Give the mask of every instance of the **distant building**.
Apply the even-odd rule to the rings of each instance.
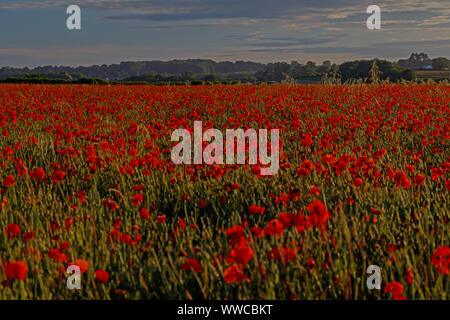
[[[433,69],[432,65],[427,65],[422,67],[424,68],[422,69],[428,70],[432,70]]]

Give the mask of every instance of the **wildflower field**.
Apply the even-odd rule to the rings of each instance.
[[[0,85],[0,299],[448,299],[450,291],[449,265],[450,261],[450,87],[443,85],[383,85],[334,86],[323,85],[149,86]],[[203,128],[280,129],[280,170],[274,176],[261,176],[259,165],[175,165],[171,160],[171,133],[178,128],[192,128],[194,121],[203,121]],[[378,265],[381,271],[381,289],[368,290],[366,283],[369,265]],[[81,289],[69,290],[66,284],[70,264],[81,269]]]

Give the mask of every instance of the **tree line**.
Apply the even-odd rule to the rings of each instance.
[[[326,61],[320,64],[310,61],[303,63],[295,61],[289,62],[261,63],[240,61],[232,62],[216,62],[212,60],[197,59],[183,60],[136,62],[123,62],[119,64],[85,67],[56,67],[49,66],[32,68],[14,68],[6,67],[0,68],[0,82],[29,83],[48,83],[109,84],[122,83],[139,84],[144,83],[161,84],[170,83],[174,84],[253,83],[279,83],[283,82],[296,83],[313,83],[332,79],[344,82],[356,79],[366,82],[373,81],[375,67],[378,80],[388,80],[394,82],[405,80],[416,80],[415,70],[425,69],[448,70],[450,66],[450,61],[442,57],[431,59],[425,53],[413,53],[409,58],[395,62],[377,59],[371,60],[360,60],[345,62],[339,65]]]

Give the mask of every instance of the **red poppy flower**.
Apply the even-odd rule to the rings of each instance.
[[[197,259],[193,258],[187,258],[185,262],[186,263],[184,263],[180,265],[181,269],[187,271],[187,270],[191,270],[194,272],[198,273],[202,272],[203,268],[202,267],[199,263]]]
[[[285,264],[292,260],[296,258],[296,253],[294,249],[290,248],[284,248],[280,251],[278,247],[274,247],[269,253],[268,255],[268,259],[271,260],[282,260],[282,263]]]
[[[249,213],[254,215],[259,214],[263,214],[265,212],[265,208],[263,207],[259,207],[255,205],[251,205],[253,206],[250,206],[248,210],[249,210]]]
[[[247,241],[244,235],[244,229],[241,225],[237,225],[232,227],[231,227],[226,230],[226,234],[229,239],[230,242],[233,247],[236,247],[245,245]]]
[[[145,208],[141,208],[139,212],[141,218],[145,220],[149,219],[150,217],[148,210]]]
[[[358,188],[363,184],[363,180],[360,178],[355,178],[353,181],[354,186]]]
[[[202,209],[206,208],[207,206],[206,202],[204,200],[200,200],[198,204],[198,207]]]
[[[104,200],[104,204],[108,209],[112,210],[116,210],[119,206],[116,202],[108,198]]]
[[[405,280],[409,283],[407,284],[411,285],[413,281],[413,270],[410,268],[408,268],[405,275]]]
[[[21,261],[13,261],[9,263],[6,263],[5,270],[5,274],[7,278],[12,279],[25,280],[27,272],[28,272],[28,268],[25,262]]]
[[[331,216],[325,206],[320,200],[317,200],[307,206],[307,209],[311,212],[308,216],[308,221],[309,219],[310,223],[316,227],[323,227],[330,218]]]
[[[415,176],[414,179],[414,185],[416,186],[420,185],[425,181],[425,177],[423,175],[419,174]]]
[[[400,186],[401,186],[407,189],[411,186],[411,182],[409,180],[407,176],[404,172],[403,172],[400,171],[395,174],[394,179],[397,185]]]
[[[5,229],[5,233],[7,237],[11,239],[16,237],[19,235],[20,235],[21,230],[19,226],[16,224],[9,224]]]
[[[310,188],[309,195],[312,196],[320,196],[320,189],[318,187],[314,186],[310,186]]]
[[[35,235],[33,231],[25,233],[22,235],[25,241],[27,242],[35,238]]]
[[[79,267],[80,268],[80,272],[83,273],[87,271],[89,267],[89,262],[83,259],[79,259],[69,264],[70,265],[75,265]]]
[[[138,206],[142,203],[143,199],[143,194],[138,194],[134,195],[131,201],[134,206]]]
[[[381,215],[382,213],[382,211],[374,208],[371,208],[371,213],[377,215]]]
[[[49,257],[58,261],[64,263],[68,262],[70,259],[67,255],[59,250],[55,249],[50,249],[47,254],[48,256]]]
[[[166,216],[164,215],[160,216],[158,216],[156,220],[157,223],[164,223],[166,220]]]
[[[245,264],[249,262],[252,257],[254,253],[252,249],[246,246],[240,246],[231,250],[229,256],[225,260],[229,263],[236,263]]]
[[[278,235],[278,237],[281,237],[284,227],[282,223],[277,219],[272,219],[264,229],[264,234],[266,235],[273,236]]]
[[[387,283],[384,289],[385,294],[386,293],[390,292],[395,300],[402,300],[406,299],[402,296],[403,290],[403,285],[400,283],[396,281],[395,282],[391,282]]]
[[[244,266],[239,264],[235,264],[227,268],[224,272],[224,280],[228,283],[239,282],[243,280],[250,282],[250,279],[243,273],[244,269]]]
[[[447,275],[449,274],[450,256],[450,247],[446,246],[439,246],[434,252],[431,259],[432,259],[433,266],[437,269],[438,273],[444,274]]]
[[[62,171],[57,171],[53,174],[52,179],[52,181],[55,183],[63,180],[65,175],[66,174]]]
[[[107,271],[101,270],[97,270],[95,271],[96,281],[98,283],[107,283],[109,279],[109,273]]]
[[[4,187],[10,187],[16,185],[15,180],[13,175],[9,175],[11,176],[6,177],[3,179],[3,183]]]
[[[32,178],[38,180],[43,180],[45,177],[45,173],[43,169],[41,167],[30,172],[31,179]]]

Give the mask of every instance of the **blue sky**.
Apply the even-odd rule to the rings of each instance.
[[[366,0],[135,0],[42,0],[0,0],[0,66],[77,65],[105,64],[118,63],[122,61],[203,58],[220,61],[248,60],[266,62],[296,60],[300,62],[329,60],[339,62],[355,59],[379,57],[393,60],[408,57],[411,52],[427,52],[431,57],[444,56],[450,57],[450,0],[392,0],[388,1]],[[81,7],[82,30],[70,31],[66,29],[66,9],[71,3]],[[381,6],[382,30],[367,30],[367,7],[373,4]]]

